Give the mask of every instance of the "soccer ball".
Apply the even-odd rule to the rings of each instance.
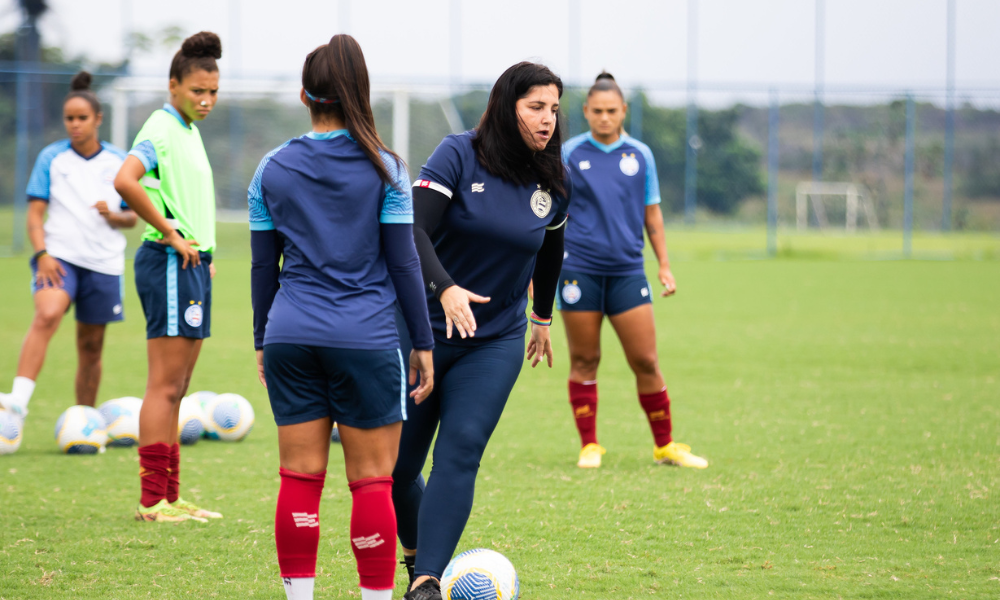
[[[180,407],[178,427],[179,439],[180,444],[189,445],[196,443],[203,433],[205,428],[204,426],[202,408],[200,401],[196,397],[189,396],[182,399]]]
[[[23,425],[22,419],[17,415],[12,412],[0,410],[0,455],[5,454],[11,454],[17,451],[22,441]]]
[[[208,391],[198,391],[186,397],[197,402],[201,409],[203,430],[201,434],[203,438],[215,440],[219,439],[218,433],[214,430],[210,419],[206,418],[208,403],[218,395],[214,392]]]
[[[249,402],[243,397],[236,394],[225,393],[216,396],[208,402],[204,412],[205,423],[218,435],[218,439],[225,441],[239,441],[246,437],[252,428],[255,417],[253,409]]]
[[[445,569],[440,583],[443,600],[517,600],[519,593],[519,582],[517,574],[511,562],[500,553],[487,549],[474,549],[462,553],[453,559]]]
[[[104,451],[108,438],[105,421],[100,412],[92,407],[81,405],[74,405],[69,408],[59,417],[55,429],[55,438],[61,450],[68,454],[93,454]]]
[[[337,423],[333,423],[331,434],[331,443],[341,443],[341,438],[339,430]]]
[[[109,447],[130,447],[138,444],[139,430],[139,414],[142,404],[142,399],[134,397],[125,397],[107,401],[101,404],[98,410],[105,421]]]

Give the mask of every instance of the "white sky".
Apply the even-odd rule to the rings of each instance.
[[[45,42],[98,60],[115,61],[122,57],[126,14],[131,11],[131,28],[150,33],[169,25],[178,25],[188,34],[205,28],[219,33],[223,40],[223,78],[239,60],[246,75],[298,77],[305,54],[345,28],[361,42],[373,79],[382,82],[422,80],[444,82],[450,75],[450,0],[48,0],[52,9],[42,22]],[[611,71],[624,87],[682,83],[687,75],[687,0],[479,0],[461,2],[461,43],[460,76],[465,82],[490,83],[512,63],[528,58],[544,62],[569,81],[588,83],[603,68]],[[826,46],[825,77],[827,86],[944,87],[946,67],[946,0],[826,0]],[[700,81],[811,85],[814,80],[815,0],[698,0],[697,76]],[[957,86],[1000,88],[1000,0],[957,0]],[[134,63],[137,74],[165,76],[173,49],[139,57]],[[578,11],[581,38],[578,73],[570,73],[570,9]],[[0,30],[11,31],[19,19],[15,0],[0,0]]]

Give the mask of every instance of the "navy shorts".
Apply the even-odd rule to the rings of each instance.
[[[56,258],[65,272],[62,278],[62,285],[58,288],[65,290],[76,307],[76,321],[88,324],[104,324],[123,320],[124,275],[110,275],[93,271]],[[40,289],[49,289],[48,285],[40,288],[37,283],[37,261],[33,258],[30,262],[32,273],[31,290],[33,294]]]
[[[327,417],[339,424],[364,429],[371,429],[406,420],[406,387],[402,356],[399,349],[375,350],[331,348],[293,344],[276,343],[264,345],[264,370],[268,393],[276,424],[282,426],[303,423]]]
[[[557,311],[595,311],[611,316],[620,314],[638,306],[651,303],[651,290],[645,275],[607,276],[593,275],[567,269],[563,269],[560,276],[557,298]]]
[[[201,264],[197,267],[181,268],[182,261],[172,247],[152,241],[146,241],[137,249],[134,265],[136,285],[147,323],[147,339],[169,336],[178,336],[197,339],[209,338],[210,334],[211,296],[211,280],[209,266],[213,258],[209,253],[200,252]]]

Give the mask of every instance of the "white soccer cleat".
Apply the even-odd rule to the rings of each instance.
[[[16,415],[22,419],[22,422],[25,419],[28,413],[27,407],[16,403],[13,399],[12,394],[4,393],[0,393],[0,408]]]

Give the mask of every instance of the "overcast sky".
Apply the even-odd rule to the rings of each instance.
[[[205,28],[219,33],[223,41],[223,78],[239,64],[246,75],[298,77],[305,54],[343,30],[355,36],[363,47],[373,79],[381,82],[421,80],[446,82],[451,72],[451,0],[48,0],[51,10],[41,23],[45,42],[102,61],[117,61],[123,56],[123,32],[129,28],[151,34],[167,25],[178,25],[188,34]],[[688,75],[688,0],[497,0],[461,2],[459,76],[466,82],[491,82],[508,66],[524,58],[543,61],[567,80],[589,82],[600,69],[610,70],[624,87],[682,83]],[[825,0],[825,79],[828,86],[944,87],[946,71],[946,0]],[[698,0],[696,70],[699,81],[811,85],[815,77],[815,0]],[[957,0],[957,86],[1000,88],[1000,0]],[[165,76],[173,50],[136,57],[136,73]],[[8,32],[17,24],[16,0],[0,0],[0,26]],[[580,26],[579,68],[572,71],[570,28],[575,21]]]

